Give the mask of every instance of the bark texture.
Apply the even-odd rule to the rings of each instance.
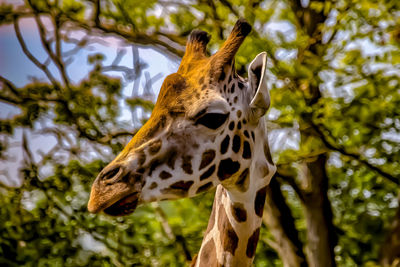
[[[292,267],[307,266],[307,264],[303,249],[302,243],[299,239],[297,230],[294,224],[294,219],[281,191],[279,181],[274,177],[267,188],[267,192],[265,208],[265,212],[263,217],[263,221],[275,239],[269,243],[278,253],[285,267]]]
[[[337,243],[337,239],[332,221],[333,217],[331,206],[327,195],[328,187],[328,179],[325,168],[327,159],[326,154],[320,154],[314,161],[306,163],[304,166],[302,197],[307,227],[307,237],[308,241],[307,250],[307,256],[309,265],[313,267],[327,267],[336,266],[334,252],[334,248]]]
[[[382,245],[380,259],[380,263],[384,266],[400,266],[400,207],[399,207],[396,214],[389,231],[388,232],[385,241]],[[398,198],[400,202],[400,194]]]

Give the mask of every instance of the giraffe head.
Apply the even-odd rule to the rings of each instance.
[[[218,52],[210,57],[206,56],[206,46],[209,41],[209,36],[206,32],[195,30],[190,34],[183,59],[177,72],[166,77],[163,83],[156,103],[150,118],[117,157],[103,169],[93,183],[88,207],[89,211],[94,213],[102,211],[110,215],[124,215],[133,212],[138,204],[160,200],[190,197],[213,188],[218,184],[222,184],[226,187],[243,192],[249,189],[249,171],[268,172],[265,168],[254,163],[261,152],[263,158],[271,162],[269,152],[264,146],[266,136],[263,116],[269,107],[269,95],[265,79],[266,53],[261,53],[250,63],[248,81],[237,75],[234,68],[234,56],[245,38],[251,30],[251,26],[243,19],[237,21],[230,35]],[[268,183],[271,175],[261,180],[257,183]],[[263,140],[257,145],[257,139]]]

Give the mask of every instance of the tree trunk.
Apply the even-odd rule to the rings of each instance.
[[[302,191],[303,193],[302,198],[304,207],[307,226],[307,237],[308,241],[307,252],[308,264],[313,267],[327,267],[336,266],[334,252],[334,248],[337,243],[337,240],[332,221],[333,217],[329,199],[327,195],[328,187],[328,179],[325,168],[327,159],[326,154],[319,154],[315,161],[309,162],[304,165]]]
[[[400,207],[399,207],[396,214],[389,231],[388,231],[386,239],[381,248],[380,258],[380,262],[382,266],[400,266]],[[400,193],[399,195],[399,203],[400,201]]]
[[[274,237],[274,241],[268,243],[277,251],[285,267],[292,267],[307,266],[302,244],[298,237],[298,232],[294,224],[294,219],[281,191],[279,182],[276,177],[271,180],[270,184],[267,188],[266,204],[265,204],[263,220],[269,230]]]

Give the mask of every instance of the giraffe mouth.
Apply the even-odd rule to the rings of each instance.
[[[107,215],[116,216],[122,216],[127,215],[133,213],[137,206],[139,201],[139,197],[138,192],[129,195],[119,200],[110,206],[103,210]]]

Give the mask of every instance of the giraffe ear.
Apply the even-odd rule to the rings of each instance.
[[[254,60],[250,64],[248,69],[249,83],[249,91],[252,97],[250,104],[251,111],[253,119],[257,120],[265,114],[268,109],[270,105],[270,98],[265,71],[266,71],[267,56],[267,52],[262,52],[256,56]]]

